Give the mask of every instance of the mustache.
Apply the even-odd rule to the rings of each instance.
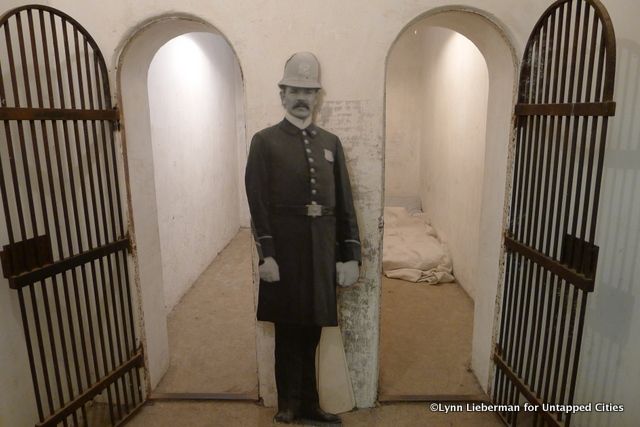
[[[303,101],[299,101],[292,107],[294,108],[303,107],[309,109],[309,104]]]

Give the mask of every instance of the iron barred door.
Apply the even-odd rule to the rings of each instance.
[[[88,32],[68,15],[46,6],[25,6],[9,11],[0,18],[0,185],[7,240],[1,254],[2,268],[11,288],[16,292],[21,314],[40,425],[90,425],[100,408],[113,426],[123,421],[144,401],[140,370],[143,366],[143,355],[136,338],[127,258],[130,242],[124,220],[126,206],[121,189],[120,172],[122,162],[115,145],[114,135],[119,114],[112,106],[106,66],[100,50]]]
[[[534,28],[526,47],[520,77],[515,126],[516,146],[508,228],[505,232],[506,264],[499,335],[494,354],[496,369],[493,397],[494,402],[501,405],[538,405],[533,421],[535,425],[570,425],[570,415],[546,404],[573,404],[587,298],[593,288],[599,248],[594,243],[608,118],[614,114],[613,92],[615,69],[615,36],[607,11],[598,0],[558,0],[544,13]],[[507,424],[515,426],[524,413],[505,411],[499,412]]]

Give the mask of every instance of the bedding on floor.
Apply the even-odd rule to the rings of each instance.
[[[422,212],[410,214],[404,207],[384,207],[383,273],[389,278],[400,279],[408,281],[434,284],[451,282],[455,280],[452,271],[452,263],[446,247],[439,240],[436,232]]]

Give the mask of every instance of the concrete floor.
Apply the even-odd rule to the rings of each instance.
[[[272,420],[276,410],[272,408],[266,408],[255,403],[233,402],[156,402],[143,408],[126,426],[131,427],[178,427],[182,426],[195,427],[211,427],[215,426],[234,427],[257,427],[274,425]],[[428,426],[433,427],[457,426],[466,427],[482,427],[503,426],[498,416],[492,413],[472,412],[459,412],[454,413],[432,412],[427,403],[405,403],[399,404],[382,405],[375,408],[358,410],[342,415],[343,425],[347,427],[373,427],[377,426],[410,427]]]
[[[256,349],[256,333],[250,231],[242,228],[224,250],[220,252],[168,316],[170,367],[154,392],[159,393],[242,393],[258,397]]]
[[[220,254],[170,315],[169,320],[171,367],[155,392],[170,393],[257,393],[257,379],[255,355],[255,319],[251,278],[251,239],[248,231],[242,230]],[[380,392],[388,394],[479,394],[481,390],[472,374],[466,370],[469,365],[473,303],[457,283],[438,286],[421,285],[384,278],[382,287],[381,364]],[[127,426],[270,426],[276,410],[253,402],[203,401],[151,401],[128,422]],[[396,403],[381,405],[375,408],[357,410],[341,415],[345,426],[502,426],[496,414],[473,412],[442,413],[430,411],[428,403]]]
[[[380,356],[380,397],[388,395],[455,395],[484,394],[470,368],[473,321],[473,302],[459,284],[453,283],[430,285],[409,282],[382,277]]]

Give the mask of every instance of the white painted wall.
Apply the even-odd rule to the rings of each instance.
[[[127,98],[129,111],[147,103],[146,99],[130,99],[138,92],[118,93],[116,81],[120,56],[128,38],[145,23],[162,15],[196,17],[223,33],[235,51],[243,71],[246,93],[246,141],[258,130],[282,118],[276,83],[281,77],[283,63],[290,54],[301,49],[315,51],[321,62],[325,99],[320,116],[322,124],[342,137],[352,178],[364,249],[361,283],[340,293],[340,310],[345,344],[358,406],[372,406],[376,398],[380,245],[378,218],[382,213],[385,63],[391,45],[409,22],[420,16],[451,4],[448,0],[352,0],[314,0],[303,3],[292,0],[265,3],[257,7],[254,1],[195,0],[188,2],[157,0],[90,2],[74,0],[50,0],[45,3],[65,11],[87,28],[103,51],[111,74],[113,99]],[[597,378],[592,384],[578,383],[582,399],[608,398],[626,404],[625,413],[613,417],[611,424],[632,426],[640,416],[640,407],[635,403],[638,372],[632,361],[640,358],[640,344],[631,331],[628,337],[609,339],[614,355],[598,355],[598,350],[588,350],[581,362],[582,378]],[[493,209],[482,209],[478,280],[497,283],[502,217],[495,214],[494,206],[503,206],[506,171],[489,165],[506,166],[508,138],[503,126],[488,127],[484,177],[483,197]],[[603,224],[613,224],[622,213],[632,228],[637,219],[636,211],[628,207],[638,197],[631,189],[640,164],[625,147],[638,138],[632,130],[639,121],[637,99],[632,97],[617,113],[621,149],[609,148],[602,200],[608,202],[609,220],[603,210]],[[624,291],[625,301],[630,301],[624,316],[616,316],[612,302],[596,306],[597,290],[590,304],[589,325],[606,318],[607,332],[639,330],[640,319],[636,302],[640,294],[640,283],[629,267],[620,268],[620,242],[627,242],[634,231],[617,225],[601,226],[601,244],[614,245],[610,256],[601,255],[599,271],[620,274],[602,280]],[[22,384],[19,388],[0,387],[3,414],[5,425],[27,425],[33,423],[31,402],[25,357],[14,358],[14,348],[24,345],[14,311],[3,306],[0,315],[3,340],[0,344],[0,370],[4,384]],[[520,0],[517,6],[501,0],[462,0],[454,3],[459,7],[479,10],[504,30],[519,59],[530,30],[551,0]],[[491,63],[488,51],[502,49],[503,38],[479,30],[476,39],[467,34],[480,25],[466,23],[453,29],[473,40],[486,58],[490,76],[489,119],[510,118],[511,105],[502,98],[492,98],[493,88],[504,83],[513,67],[510,57]],[[476,296],[473,367],[483,385],[489,384],[492,321],[497,298],[495,292]],[[629,0],[604,0],[614,23],[620,44],[619,61],[638,57],[640,3]],[[149,166],[131,152],[134,134],[140,135],[148,125],[143,120],[125,123],[130,172],[148,177]],[[160,267],[142,256],[143,247],[153,242],[153,237],[146,241],[137,239],[139,283],[162,275]],[[145,313],[144,340],[162,348],[163,321]],[[619,74],[617,96],[633,93],[638,73],[627,71]],[[144,310],[157,298],[161,307],[164,303],[161,289],[140,289]],[[634,266],[639,264],[640,249],[628,244],[623,260]],[[136,237],[158,226],[134,216]],[[0,300],[11,301],[14,295],[3,278],[0,282]],[[147,203],[153,207],[156,196],[142,192],[134,207]],[[3,11],[29,2],[22,0],[3,0]],[[162,359],[149,362],[150,373],[162,372]],[[134,66],[150,59],[166,38],[150,54],[125,66]],[[600,342],[594,340],[584,348],[600,349]],[[6,236],[2,233],[0,244],[6,244]],[[160,37],[173,37],[162,31]],[[141,188],[131,188],[132,194]]]
[[[157,200],[165,301],[167,312],[171,310],[204,270],[237,232],[240,225],[238,179],[236,107],[236,76],[240,73],[235,56],[227,42],[219,35],[208,33],[189,33],[172,39],[158,50],[149,68],[148,82],[151,131]]]
[[[7,280],[3,278],[0,282],[0,317],[5,323],[0,326],[0,385],[0,426],[34,425],[38,420],[35,403],[35,397],[29,368],[27,350],[24,337],[17,293],[9,288]],[[6,234],[3,234],[3,245],[5,241]]]
[[[636,426],[640,411],[637,404],[640,379],[640,367],[637,361],[640,356],[640,234],[640,85],[638,78],[640,71],[640,40],[632,35],[620,30],[621,20],[614,20],[617,27],[617,60],[615,97],[617,104],[617,115],[610,120],[596,238],[596,243],[600,248],[594,293],[589,295],[576,395],[578,402],[609,402],[624,405],[624,413],[577,413],[571,424],[590,427],[601,426]]]
[[[387,79],[387,141],[385,155],[385,199],[400,196],[417,196],[421,201],[422,208],[451,252],[455,277],[470,296],[475,297],[476,258],[478,247],[484,164],[488,89],[488,70],[482,54],[472,42],[462,35],[446,28],[429,26],[428,19],[414,24],[403,33],[390,55]]]
[[[158,220],[158,199],[155,182],[156,173],[152,143],[147,73],[139,73],[141,69],[148,70],[155,55],[162,46],[173,38],[187,33],[204,32],[219,34],[212,26],[192,18],[177,19],[160,18],[148,23],[128,39],[120,58],[119,73],[120,103],[126,123],[136,124],[124,129],[126,162],[129,175],[129,195],[131,202],[131,215],[130,231],[136,242],[136,256],[134,264],[141,304],[140,315],[144,317],[140,334],[145,345],[149,387],[154,388],[168,368],[169,358],[161,247],[160,228]],[[244,138],[243,81],[238,71],[232,83],[236,86],[235,112],[237,135],[236,145],[238,170],[238,191],[244,194],[244,187],[240,178],[243,174],[247,148]],[[249,223],[241,207],[238,214],[243,224]]]
[[[426,49],[431,45],[412,29],[408,29],[397,41],[389,55],[386,82],[385,174],[385,203],[389,206],[392,200],[402,200],[406,198],[420,199],[421,147],[424,141],[424,128],[423,123],[426,104],[433,100],[424,98],[425,76],[425,69],[430,62],[426,56]]]
[[[426,101],[422,121],[423,141],[421,149],[420,192],[423,209],[448,247],[452,257],[455,278],[474,300],[477,288],[484,293],[488,284],[476,283],[476,259],[478,247],[484,164],[487,111],[488,83],[488,70],[482,54],[472,42],[461,34],[442,28],[432,27],[424,29],[423,37],[431,48],[427,59],[429,66],[424,70],[426,85],[422,94]]]

